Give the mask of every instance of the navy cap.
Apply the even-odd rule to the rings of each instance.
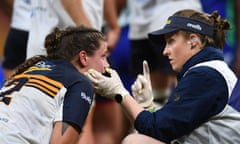
[[[149,39],[153,42],[154,46],[160,47],[164,49],[166,41],[165,43],[164,35],[166,34],[180,30],[184,30],[193,32],[208,36],[213,37],[214,33],[214,29],[213,26],[210,25],[200,21],[186,17],[178,16],[173,16],[169,17],[166,24],[162,29],[155,31],[152,32],[148,34]]]

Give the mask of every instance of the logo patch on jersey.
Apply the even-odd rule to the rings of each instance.
[[[48,71],[52,70],[52,66],[53,67],[56,65],[49,64],[43,61],[41,61],[37,63],[36,62],[35,66],[33,66],[27,69],[24,73],[28,73],[34,71]]]
[[[51,68],[55,66],[56,65],[49,64],[43,61],[41,61],[36,64],[35,65],[40,68]]]
[[[174,101],[179,101],[180,99],[180,95],[177,93],[176,93],[173,98]]]
[[[81,92],[81,95],[82,99],[86,100],[89,104],[91,104],[91,100],[90,96],[87,96],[85,92]]]
[[[7,123],[9,120],[7,118],[1,117],[0,116],[0,121]]]

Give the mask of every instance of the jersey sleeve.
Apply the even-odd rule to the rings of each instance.
[[[69,88],[65,96],[63,104],[63,119],[62,121],[66,122],[72,125],[73,126],[80,132],[87,116],[91,105],[92,103],[94,93],[93,88],[90,82],[88,81],[82,81],[75,84]]]

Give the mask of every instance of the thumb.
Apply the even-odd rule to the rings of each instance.
[[[92,77],[98,78],[102,76],[103,75],[99,72],[93,69],[89,69],[88,72]]]
[[[89,69],[86,74],[89,78],[89,79],[95,83],[97,83],[99,79],[100,79],[104,76],[102,74],[97,71],[93,69]]]
[[[112,75],[110,76],[118,79],[120,79],[120,78],[116,70],[112,69],[109,70],[111,70],[110,74]]]

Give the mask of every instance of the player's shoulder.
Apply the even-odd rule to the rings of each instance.
[[[53,69],[52,76],[59,81],[60,81],[66,86],[71,85],[75,83],[84,83],[88,85],[90,85],[90,80],[82,73],[77,70],[73,65],[68,62],[64,61],[59,61],[54,63],[56,63],[56,67],[57,68]]]

